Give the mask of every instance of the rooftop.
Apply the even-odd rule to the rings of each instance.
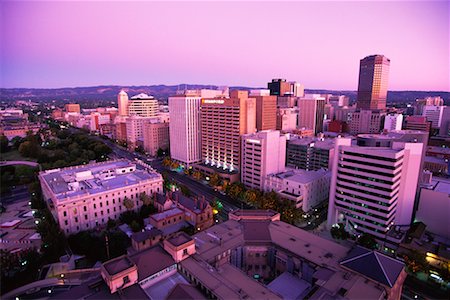
[[[159,230],[155,228],[151,228],[150,230],[146,230],[141,232],[133,233],[131,237],[134,241],[139,242],[141,242],[156,236],[162,235],[162,232]]]
[[[322,169],[317,170],[313,171],[309,171],[300,169],[288,169],[288,171],[282,173],[274,174],[269,175],[269,176],[273,176],[281,179],[285,179],[291,181],[304,184],[315,181],[316,180],[325,176],[330,176],[332,172]]]
[[[176,247],[180,246],[193,240],[190,236],[183,232],[181,232],[179,233],[173,237],[168,239],[167,241]]]
[[[288,144],[293,145],[306,146],[328,150],[334,148],[335,142],[336,141],[332,138],[325,138],[305,137],[292,137],[288,142]]]
[[[124,255],[118,257],[108,261],[103,264],[103,266],[108,273],[112,276],[135,266],[135,264],[130,260],[128,256]]]
[[[134,185],[147,180],[161,180],[162,178],[159,173],[142,170],[137,169],[135,164],[125,159],[96,163],[60,169],[56,169],[40,172],[40,176],[47,184],[57,199],[62,201],[68,198],[79,197],[101,193],[107,191]]]
[[[129,258],[138,268],[138,280],[140,281],[166,268],[175,264],[175,262],[171,256],[159,245],[154,246],[139,252],[137,252],[129,256]]]
[[[183,214],[183,211],[178,208],[174,208],[172,209],[171,209],[164,211],[163,212],[151,215],[150,218],[151,218],[157,221],[163,220],[169,217],[171,217],[179,214]]]

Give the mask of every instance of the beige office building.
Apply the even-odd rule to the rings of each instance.
[[[144,147],[145,151],[149,153],[152,157],[157,155],[158,149],[167,150],[169,147],[169,122],[160,122],[156,120],[152,120],[144,124],[143,133],[143,137]]]
[[[204,165],[209,166],[215,169],[224,171],[235,172],[239,171],[240,167],[240,138],[242,134],[252,133],[256,131],[256,99],[248,97],[248,91],[231,91],[231,98],[218,98],[202,99],[200,111],[201,136],[202,148],[202,158]]]
[[[144,117],[152,117],[156,116],[159,111],[159,105],[157,100],[153,97],[143,93],[137,95],[132,97],[128,103],[128,115],[132,116],[134,115]]]

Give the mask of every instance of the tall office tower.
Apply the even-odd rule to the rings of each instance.
[[[283,96],[286,94],[291,94],[291,86],[289,82],[286,82],[286,79],[273,79],[271,80],[273,81],[268,83],[268,88],[270,91],[270,95],[279,96]]]
[[[386,106],[387,91],[390,61],[389,59],[382,55],[373,55],[366,57],[360,61],[359,82],[358,87],[357,108],[364,109],[375,109],[384,110]]]
[[[315,94],[306,94],[305,97],[298,99],[299,116],[298,117],[298,127],[300,128],[304,127],[304,128],[313,130],[315,134],[323,131],[324,110],[325,104],[325,98],[319,95]]]
[[[442,98],[438,96],[436,97],[428,97],[421,99],[416,99],[416,101],[413,106],[414,108],[414,114],[417,115],[422,115],[423,113],[423,108],[426,106],[432,105],[437,106],[443,106],[444,104],[444,102]]]
[[[400,130],[402,129],[403,115],[401,114],[388,114],[390,115],[386,115],[384,121],[384,130],[391,131],[396,130]]]
[[[405,120],[405,125],[403,129],[410,130],[418,130],[423,131],[430,132],[431,128],[431,122],[426,119],[426,117],[422,116],[407,116]]]
[[[434,129],[439,129],[441,125],[441,122],[444,109],[445,106],[444,106],[427,105],[423,107],[423,111],[422,115],[426,117],[427,121],[431,122],[431,127]]]
[[[119,116],[127,116],[128,114],[128,101],[129,101],[127,93],[123,90],[121,90],[121,91],[118,95],[118,104]]]
[[[235,173],[240,171],[240,137],[244,134],[256,132],[256,100],[253,98],[248,98],[248,91],[231,91],[231,98],[206,98],[201,100],[201,111],[200,115],[202,155],[204,166],[215,172],[222,173],[233,172]]]
[[[65,104],[65,112],[71,112],[80,113],[81,109],[80,111],[80,104]]]
[[[270,90],[250,90],[250,97],[256,99],[256,127],[258,131],[265,130],[275,130],[276,128],[277,101],[277,96],[270,96]]]
[[[305,94],[304,89],[304,85],[300,83],[296,82],[290,82],[290,88],[291,88],[290,92],[293,96],[298,97],[304,97]]]
[[[220,96],[218,95],[228,96],[228,91],[201,89],[203,90],[186,90],[177,92],[175,96],[169,97],[168,101],[169,105],[169,109],[170,123],[169,127],[171,151],[171,158],[178,161],[183,164],[190,165],[196,162],[200,162],[202,158],[201,153],[200,122],[200,104],[202,98]]]
[[[159,108],[158,101],[152,96],[142,93],[131,97],[131,98],[128,104],[128,115],[135,115],[145,117],[154,117],[159,112]]]
[[[368,233],[380,240],[387,240],[388,231],[396,225],[410,225],[412,218],[418,180],[421,170],[420,166],[423,149],[423,143],[415,143],[393,142],[390,147],[364,147],[352,145],[350,138],[337,138],[333,163],[328,216],[328,227],[338,223],[344,223],[347,230],[355,234]]]
[[[169,148],[169,122],[162,122],[155,118],[145,123],[143,129],[143,143],[145,151],[149,153],[152,156],[156,156],[159,149],[166,150]]]
[[[357,109],[356,111],[352,113],[351,118],[349,125],[349,130],[351,134],[355,135],[361,133],[378,133],[382,130],[382,126],[385,115],[385,113],[379,110],[361,110]]]
[[[242,136],[242,153],[241,176],[241,182],[248,188],[257,188],[255,189],[263,190],[264,181],[267,175],[279,173],[285,171],[286,151],[286,136],[278,131],[266,130],[255,133],[247,134]]]
[[[277,130],[286,131],[293,131],[297,129],[298,112],[298,108],[277,108],[277,121],[276,128]]]
[[[287,141],[286,162],[286,166],[294,168],[308,170],[331,169],[334,153],[334,139],[309,137],[301,138],[292,137],[291,139]]]

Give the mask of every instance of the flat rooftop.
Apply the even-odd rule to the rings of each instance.
[[[136,265],[127,257],[129,256],[124,255],[111,260],[104,263],[103,265],[105,269],[111,276],[117,274],[130,268]]]
[[[41,172],[39,176],[46,182],[55,196],[59,200],[64,200],[68,198],[87,195],[93,195],[107,191],[134,185],[142,181],[151,180],[158,180],[162,179],[160,173],[137,169],[135,164],[127,159],[118,160],[91,164],[60,169],[55,169]]]
[[[326,138],[306,137],[301,138],[299,137],[294,137],[289,140],[288,141],[288,145],[290,144],[302,146],[308,146],[314,143],[313,147],[316,148],[324,149],[328,150],[334,148],[335,143],[335,139],[331,138]]]
[[[183,214],[183,211],[178,208],[174,208],[172,209],[171,209],[164,211],[163,212],[151,215],[150,218],[155,219],[153,220],[159,221],[179,214]]]
[[[268,176],[273,176],[281,179],[285,179],[299,183],[301,183],[305,184],[316,180],[325,176],[330,176],[332,172],[326,171],[328,170],[321,169],[313,171],[310,171],[298,169],[289,169],[288,171],[281,173],[270,175]]]

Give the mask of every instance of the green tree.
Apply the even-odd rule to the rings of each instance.
[[[8,138],[4,135],[0,135],[0,152],[3,153],[8,151],[9,150],[8,143],[9,143]]]
[[[34,142],[28,141],[24,141],[26,142],[21,143],[18,150],[21,155],[25,157],[38,157],[40,152],[40,148],[39,145]]]
[[[179,186],[181,193],[187,197],[191,197],[192,194],[190,190],[187,186],[183,185],[179,185]]]
[[[296,208],[295,204],[291,201],[287,200],[281,202],[280,209],[281,217],[282,221],[295,225],[300,219],[302,215],[302,213],[301,209]]]
[[[345,230],[345,226],[343,223],[339,223],[334,225],[333,225],[330,231],[331,235],[334,239],[340,239],[344,240],[348,238],[349,237],[349,233]]]
[[[142,229],[139,223],[135,220],[133,220],[130,225],[131,230],[134,232],[138,232]]]
[[[229,196],[234,199],[238,199],[242,197],[244,192],[245,192],[245,188],[243,184],[239,182],[235,182],[229,186],[228,193]]]
[[[139,196],[141,201],[143,202],[143,205],[147,205],[145,206],[151,205],[152,201],[151,197],[144,192],[142,192]]]
[[[429,264],[426,260],[425,254],[422,253],[416,250],[411,250],[409,253],[404,255],[403,257],[407,266],[410,271],[414,273],[419,272],[425,272],[429,270]]]
[[[261,204],[261,198],[262,196],[260,191],[255,189],[249,189],[251,190],[247,190],[244,194],[244,198],[245,202],[253,206],[258,208]]]
[[[199,180],[203,178],[203,176],[201,172],[199,171],[194,171],[192,175],[192,176],[194,179]]]
[[[168,167],[170,166],[172,162],[170,158],[170,157],[167,156],[163,159],[162,164],[163,166]]]
[[[374,236],[370,234],[366,233],[364,233],[358,238],[357,243],[360,245],[369,249],[376,249],[377,247],[377,243]]]
[[[278,195],[275,192],[271,191],[272,192],[265,193],[262,198],[262,201],[260,207],[263,209],[269,209],[273,210],[278,211],[279,201]]]
[[[210,178],[209,182],[210,186],[215,187],[219,185],[220,183],[220,177],[218,173],[213,173],[210,177]]]
[[[134,202],[130,199],[128,197],[124,197],[123,201],[123,205],[125,206],[127,210],[132,210],[134,207]]]

